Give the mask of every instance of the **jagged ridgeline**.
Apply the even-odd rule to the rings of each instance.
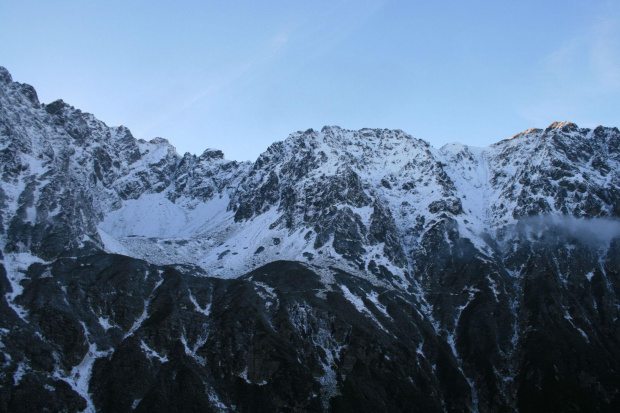
[[[0,411],[174,412],[179,411],[487,412],[620,411],[620,132],[615,128],[586,129],[566,122],[524,132],[483,149],[454,144],[437,149],[398,130],[324,128],[295,133],[271,146],[254,162],[227,161],[220,150],[209,149],[199,156],[178,153],[165,139],[136,140],[126,127],[111,127],[62,101],[41,104],[33,87],[15,82],[4,68],[0,72]]]

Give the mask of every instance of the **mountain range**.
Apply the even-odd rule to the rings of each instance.
[[[42,105],[33,86],[14,82],[6,69],[0,68],[0,293],[0,411],[170,412],[175,411],[354,411],[487,412],[620,411],[620,132],[614,127],[581,128],[570,122],[554,123],[544,129],[531,129],[484,148],[451,143],[438,149],[399,130],[375,129],[348,130],[335,126],[297,132],[272,145],[253,162],[228,161],[219,149],[181,156],[166,139],[138,140],[125,126],[112,127],[60,100]]]

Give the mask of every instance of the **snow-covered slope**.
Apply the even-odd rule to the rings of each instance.
[[[453,220],[460,235],[471,240],[482,253],[492,254],[486,237],[494,238],[525,216],[540,214],[568,214],[577,218],[618,216],[618,133],[616,129],[600,127],[592,131],[564,123],[552,125],[545,130],[533,130],[487,148],[474,148],[452,143],[438,150],[400,131],[374,130],[350,131],[327,126],[320,131],[299,132],[272,146],[253,164],[234,169],[235,178],[228,178],[220,168],[210,176],[236,185],[212,185],[202,198],[191,192],[178,197],[176,181],[158,194],[146,193],[139,199],[122,201],[121,208],[106,215],[100,227],[121,242],[135,256],[162,264],[181,262],[198,263],[211,273],[228,277],[237,275],[279,258],[308,261],[324,265],[346,266],[349,271],[367,270],[372,265],[382,265],[406,284],[406,273],[420,251],[421,239],[429,228],[446,219]],[[179,249],[178,239],[188,243]]]

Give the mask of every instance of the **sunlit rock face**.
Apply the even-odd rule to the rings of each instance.
[[[9,411],[475,411],[618,411],[620,407],[620,132],[615,128],[587,129],[565,122],[530,130],[483,149],[453,143],[437,149],[398,130],[324,128],[295,133],[272,145],[253,163],[228,161],[218,149],[180,156],[166,139],[136,140],[126,127],[111,127],[61,101],[41,105],[32,86],[13,82],[5,68],[0,71],[0,411]]]

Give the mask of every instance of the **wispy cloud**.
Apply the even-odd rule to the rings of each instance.
[[[185,112],[194,110],[206,113],[214,106],[231,105],[238,107],[245,101],[257,99],[256,91],[271,88],[285,77],[302,69],[312,62],[325,57],[342,42],[351,36],[374,15],[385,6],[387,0],[342,0],[332,2],[322,8],[309,7],[307,14],[298,14],[287,24],[274,30],[271,36],[263,40],[261,45],[251,53],[240,59],[233,65],[218,68],[215,75],[211,74],[208,79],[201,79],[197,82],[200,86],[190,93],[180,95],[174,104],[167,105],[166,110],[152,116],[152,121],[139,132],[144,136],[158,127],[180,117]]]
[[[367,0],[365,1],[355,0],[334,1],[330,7],[326,9],[322,12],[323,18],[316,20],[310,20],[306,21],[302,30],[302,35],[300,41],[304,48],[308,50],[307,58],[311,60],[324,55],[350,36],[363,25],[373,16],[386,6],[388,0]]]
[[[594,29],[590,46],[590,61],[592,70],[599,86],[608,91],[620,91],[620,18],[612,18],[601,19]]]
[[[275,34],[269,39],[258,49],[254,53],[247,57],[245,61],[223,73],[221,77],[213,79],[205,88],[187,100],[182,109],[186,109],[199,101],[208,100],[208,98],[216,96],[233,85],[239,83],[242,79],[251,80],[272,61],[284,52],[291,33],[290,29],[285,29]]]
[[[540,63],[540,71],[539,88],[535,95],[521,108],[521,115],[539,125],[552,120],[571,120],[587,124],[585,112],[592,109],[594,104],[606,97],[620,94],[620,13],[612,7],[611,12],[601,17],[574,37],[567,40],[556,49],[550,52]]]
[[[252,53],[239,63],[226,67],[222,66],[219,70],[219,74],[211,76],[207,79],[194,79],[198,84],[202,83],[198,90],[190,94],[184,94],[172,105],[168,105],[161,112],[152,116],[152,121],[138,132],[143,136],[148,136],[150,131],[155,129],[159,126],[166,123],[200,103],[202,110],[206,110],[228,98],[232,87],[244,82],[251,82],[274,60],[285,51],[287,44],[292,33],[292,28],[288,27],[277,32]]]
[[[584,32],[580,35],[569,39],[557,49],[551,52],[542,62],[542,66],[547,73],[553,76],[553,83],[562,84],[566,83],[573,87],[580,84],[594,87],[602,91],[620,91],[620,16],[609,15],[601,18]]]

